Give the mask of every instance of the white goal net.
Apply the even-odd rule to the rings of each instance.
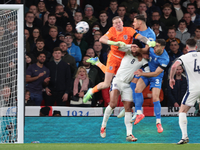
[[[24,56],[23,23],[23,5],[0,5],[0,134],[1,140],[0,138],[0,143],[23,143],[24,131],[23,133],[24,127],[24,69]]]

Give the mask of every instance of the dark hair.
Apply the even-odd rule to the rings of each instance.
[[[195,4],[193,3],[189,3],[188,2],[187,7],[190,6],[194,6],[196,10]]]
[[[61,48],[59,47],[55,47],[53,50],[53,52],[57,51],[61,51],[62,52]]]
[[[139,48],[142,48],[143,47],[141,42],[139,40],[135,39],[134,39],[132,43],[132,44],[136,44]]]
[[[196,29],[200,30],[200,25],[196,26],[196,27],[195,31]]]
[[[36,44],[37,42],[41,42],[45,43],[44,39],[40,38],[37,38],[36,40]]]
[[[126,6],[122,4],[121,3],[118,7],[119,10],[119,7],[124,7],[126,11]]]
[[[196,45],[196,40],[194,38],[190,38],[186,41],[186,45],[188,45],[190,47],[195,47]]]
[[[159,43],[160,45],[165,47],[166,45],[166,41],[163,39],[156,39],[156,43]]]
[[[100,10],[99,17],[100,15],[106,13],[104,14],[108,15],[106,11],[104,10],[102,10],[101,12]]]
[[[110,4],[111,2],[115,2],[118,3],[118,1],[116,0],[110,0]]]
[[[34,15],[33,12],[28,11],[25,15],[26,18],[27,14],[29,14],[29,13]]]
[[[170,26],[168,29],[168,32],[170,30],[174,30],[176,33],[176,28],[174,26]]]
[[[172,9],[172,5],[168,3],[166,3],[163,5],[163,9],[167,7],[170,7],[168,8]]]
[[[38,58],[41,54],[44,54],[46,57],[46,53],[44,52],[38,52],[37,55]]]
[[[47,116],[49,115],[50,107],[46,106],[44,108],[43,106],[40,110],[40,113],[42,113],[42,115]]]
[[[144,15],[140,14],[136,15],[134,18],[138,19],[136,20],[142,20],[140,21],[146,22],[146,19]]]
[[[48,16],[48,20],[50,16],[51,18],[52,16],[56,18],[56,15],[52,13],[51,12]]]
[[[187,26],[187,21],[186,23],[185,19],[181,19],[180,21],[179,19],[178,25],[180,25],[180,23],[185,23]]]

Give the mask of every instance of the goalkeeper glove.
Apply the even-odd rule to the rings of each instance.
[[[126,46],[126,43],[120,41],[116,42],[108,40],[107,44],[112,45],[119,46],[117,47],[122,47]]]
[[[147,41],[147,45],[150,47],[155,47],[156,43],[155,41]]]

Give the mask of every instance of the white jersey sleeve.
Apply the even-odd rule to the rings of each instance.
[[[192,92],[199,91],[200,93],[200,79],[199,81],[200,77],[200,52],[193,51],[188,53],[184,55],[183,55],[178,59],[182,61],[182,64],[186,73],[188,82],[188,87],[189,91],[194,91]]]

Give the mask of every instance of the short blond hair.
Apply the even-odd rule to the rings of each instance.
[[[86,73],[86,77],[88,78],[88,74],[86,68],[84,66],[80,66],[77,71],[75,77],[75,79],[78,75],[81,69],[84,69]]]

